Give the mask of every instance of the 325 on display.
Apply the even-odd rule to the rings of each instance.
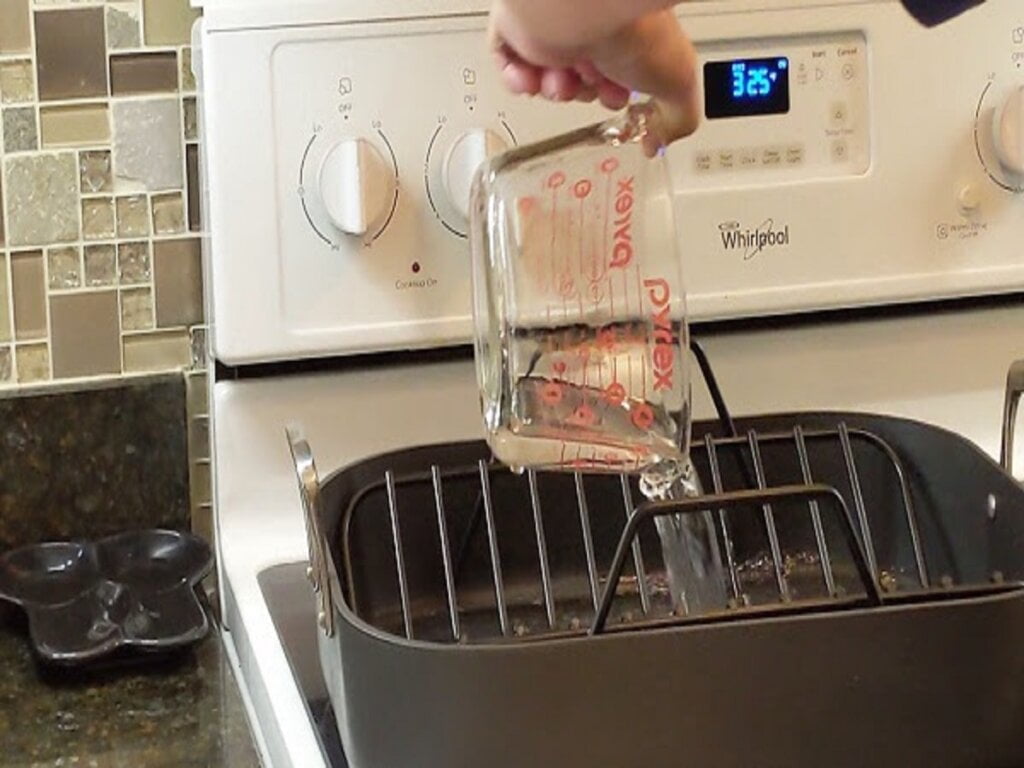
[[[781,114],[788,113],[790,108],[789,59],[784,57],[741,59],[707,62],[704,67],[705,112],[708,119]]]

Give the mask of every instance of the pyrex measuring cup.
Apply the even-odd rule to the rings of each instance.
[[[659,107],[635,104],[617,118],[530,146],[513,150],[492,160],[477,174],[471,204],[476,360],[487,439],[495,457],[511,467],[640,474],[642,491],[653,500],[698,492],[689,460],[690,389],[685,296],[669,175],[659,145]],[[724,603],[715,537],[703,520],[659,519],[667,564],[685,605]]]
[[[497,458],[514,467],[638,473],[666,461],[682,461],[686,458],[689,416],[689,386],[685,301],[669,180],[663,158],[649,159],[651,107],[635,105],[620,117],[529,147],[513,150],[492,161],[478,174],[472,201],[473,268],[478,374],[488,439]]]

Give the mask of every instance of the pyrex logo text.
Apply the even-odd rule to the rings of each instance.
[[[631,231],[631,223],[634,200],[633,186],[634,178],[630,177],[618,180],[614,207],[616,215],[614,222],[613,248],[610,266],[618,268],[624,268],[632,261],[634,252]]]
[[[654,346],[651,353],[654,376],[654,390],[672,390],[673,384],[675,350],[670,313],[671,301],[671,289],[666,279],[645,279],[643,284],[652,307],[652,318],[654,329]]]

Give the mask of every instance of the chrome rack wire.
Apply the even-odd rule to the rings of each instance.
[[[416,637],[402,520],[404,515],[424,515],[424,509],[401,505],[402,492],[428,485],[435,517],[448,642],[490,642],[529,634],[533,638],[606,632],[610,609],[617,595],[634,594],[639,601],[642,619],[621,621],[615,630],[686,621],[720,619],[727,616],[654,615],[648,570],[639,536],[642,526],[660,516],[717,511],[717,534],[724,557],[723,569],[731,598],[728,613],[733,616],[826,608],[857,604],[880,605],[895,587],[883,583],[853,444],[873,445],[888,462],[899,487],[899,502],[915,565],[915,580],[922,590],[931,589],[916,516],[903,468],[893,449],[877,435],[841,424],[835,429],[806,429],[798,425],[789,431],[760,434],[751,430],[741,437],[704,437],[691,451],[703,455],[711,475],[712,494],[677,502],[635,504],[629,480],[622,476],[620,513],[625,521],[609,571],[602,576],[598,567],[586,478],[577,474],[571,479],[583,554],[587,601],[594,611],[588,631],[579,620],[566,629],[559,624],[559,609],[550,561],[545,515],[567,513],[565,509],[547,510],[536,473],[526,472],[530,520],[545,627],[526,634],[512,620],[502,555],[502,538],[495,515],[493,479],[521,483],[506,468],[480,459],[476,466],[438,467],[398,476],[389,470],[381,481],[366,487],[352,499],[348,513],[350,519],[369,495],[383,490],[386,498],[402,632],[409,639]],[[449,530],[452,513],[445,499],[445,483],[464,482],[476,477],[486,531],[486,554],[499,637],[466,637],[459,597],[459,564],[455,562]],[[790,503],[784,514],[793,515],[796,501],[811,519],[820,576],[826,589],[826,598],[793,598],[787,581],[776,516],[780,506]],[[758,508],[770,545],[770,560],[779,599],[767,606],[751,606],[743,590],[734,543],[736,516]],[[828,510],[834,514],[863,594],[861,598],[840,589],[833,571],[834,555],[826,540],[824,517]],[[810,456],[819,445],[839,446],[843,459],[843,471],[850,484],[853,510],[833,484],[835,477],[820,481],[812,475]],[[767,486],[761,450],[782,444],[798,458],[801,485]],[[756,477],[756,488],[725,489],[720,465],[722,453],[730,451],[752,461]],[[349,598],[358,613],[361,601],[360,586],[349,572]],[[626,561],[631,559],[636,588],[622,585]],[[417,540],[419,551],[427,542]],[[356,552],[345,557],[350,563]]]

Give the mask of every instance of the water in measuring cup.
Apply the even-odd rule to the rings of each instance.
[[[515,383],[507,405],[511,410],[508,427],[492,439],[498,457],[514,468],[568,469],[586,472],[639,474],[641,490],[648,499],[658,501],[700,495],[699,482],[683,446],[687,445],[688,397],[679,402],[654,396],[648,329],[640,322],[619,322],[597,329],[581,324],[513,328],[506,362],[514,369],[506,372]],[[725,583],[710,511],[694,515],[663,516],[655,520],[674,606],[680,613],[693,614],[722,609],[726,604]]]

